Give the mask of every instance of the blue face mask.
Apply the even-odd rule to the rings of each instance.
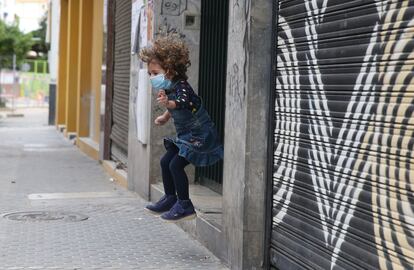
[[[156,90],[162,89],[166,90],[171,88],[172,82],[169,80],[165,78],[165,74],[161,74],[154,76],[150,77],[150,79],[153,89]]]

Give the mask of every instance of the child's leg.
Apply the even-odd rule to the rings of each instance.
[[[176,191],[177,191],[178,199],[181,200],[189,200],[189,185],[187,176],[184,170],[184,169],[189,163],[186,159],[176,154],[172,159],[169,165],[170,171],[173,177]]]
[[[172,160],[176,155],[178,152],[178,148],[175,146],[173,146],[168,149],[166,153],[161,159],[160,163],[162,171],[162,175],[163,181],[164,191],[166,195],[175,195],[176,191],[173,176],[170,171],[169,167]]]
[[[194,206],[189,198],[189,185],[187,176],[184,169],[189,163],[186,159],[176,154],[170,163],[170,170],[173,177],[178,197],[178,199],[172,208],[167,212],[161,215],[161,219],[171,222],[176,222],[182,220],[187,220],[195,218],[197,215]]]

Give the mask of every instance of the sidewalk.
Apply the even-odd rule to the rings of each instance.
[[[71,269],[117,269],[121,270],[136,269],[227,269],[202,245],[173,224],[166,223],[142,209],[146,203],[135,194],[112,183],[100,164],[88,158],[52,127],[47,127],[47,109],[25,110],[25,118],[16,119],[0,118],[0,270],[37,269],[41,270],[54,269],[62,270]],[[19,213],[12,215],[5,214],[28,211],[47,211],[43,213]]]

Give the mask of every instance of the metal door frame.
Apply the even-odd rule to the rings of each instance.
[[[270,269],[270,252],[272,232],[272,223],[273,201],[273,176],[274,166],[273,162],[275,145],[275,137],[274,133],[275,127],[275,103],[276,93],[277,57],[277,46],[278,12],[279,0],[273,0],[272,14],[273,20],[272,19],[271,58],[271,74],[269,99],[268,132],[267,167],[266,183],[265,206],[265,210],[264,247],[264,256],[263,260],[265,269]]]
[[[114,31],[115,27],[115,0],[108,0],[107,13],[107,41],[106,64],[106,74],[105,97],[105,106],[104,129],[104,134],[103,157],[104,160],[111,160],[111,141],[110,136],[112,129],[112,114],[113,92],[114,58],[114,49],[115,35]]]

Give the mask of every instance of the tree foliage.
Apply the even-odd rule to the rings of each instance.
[[[32,35],[21,32],[18,26],[18,23],[16,23],[9,25],[4,22],[5,21],[0,20],[0,68],[7,68],[11,69],[13,64],[13,56],[15,53],[18,67],[20,64],[25,58],[27,53],[31,48],[32,44]]]
[[[38,53],[42,53],[46,56],[49,49],[49,47],[47,43],[46,42],[47,20],[47,12],[42,18],[40,22],[40,28],[36,30],[31,32],[34,39],[35,39],[33,44],[32,45],[32,50]]]

